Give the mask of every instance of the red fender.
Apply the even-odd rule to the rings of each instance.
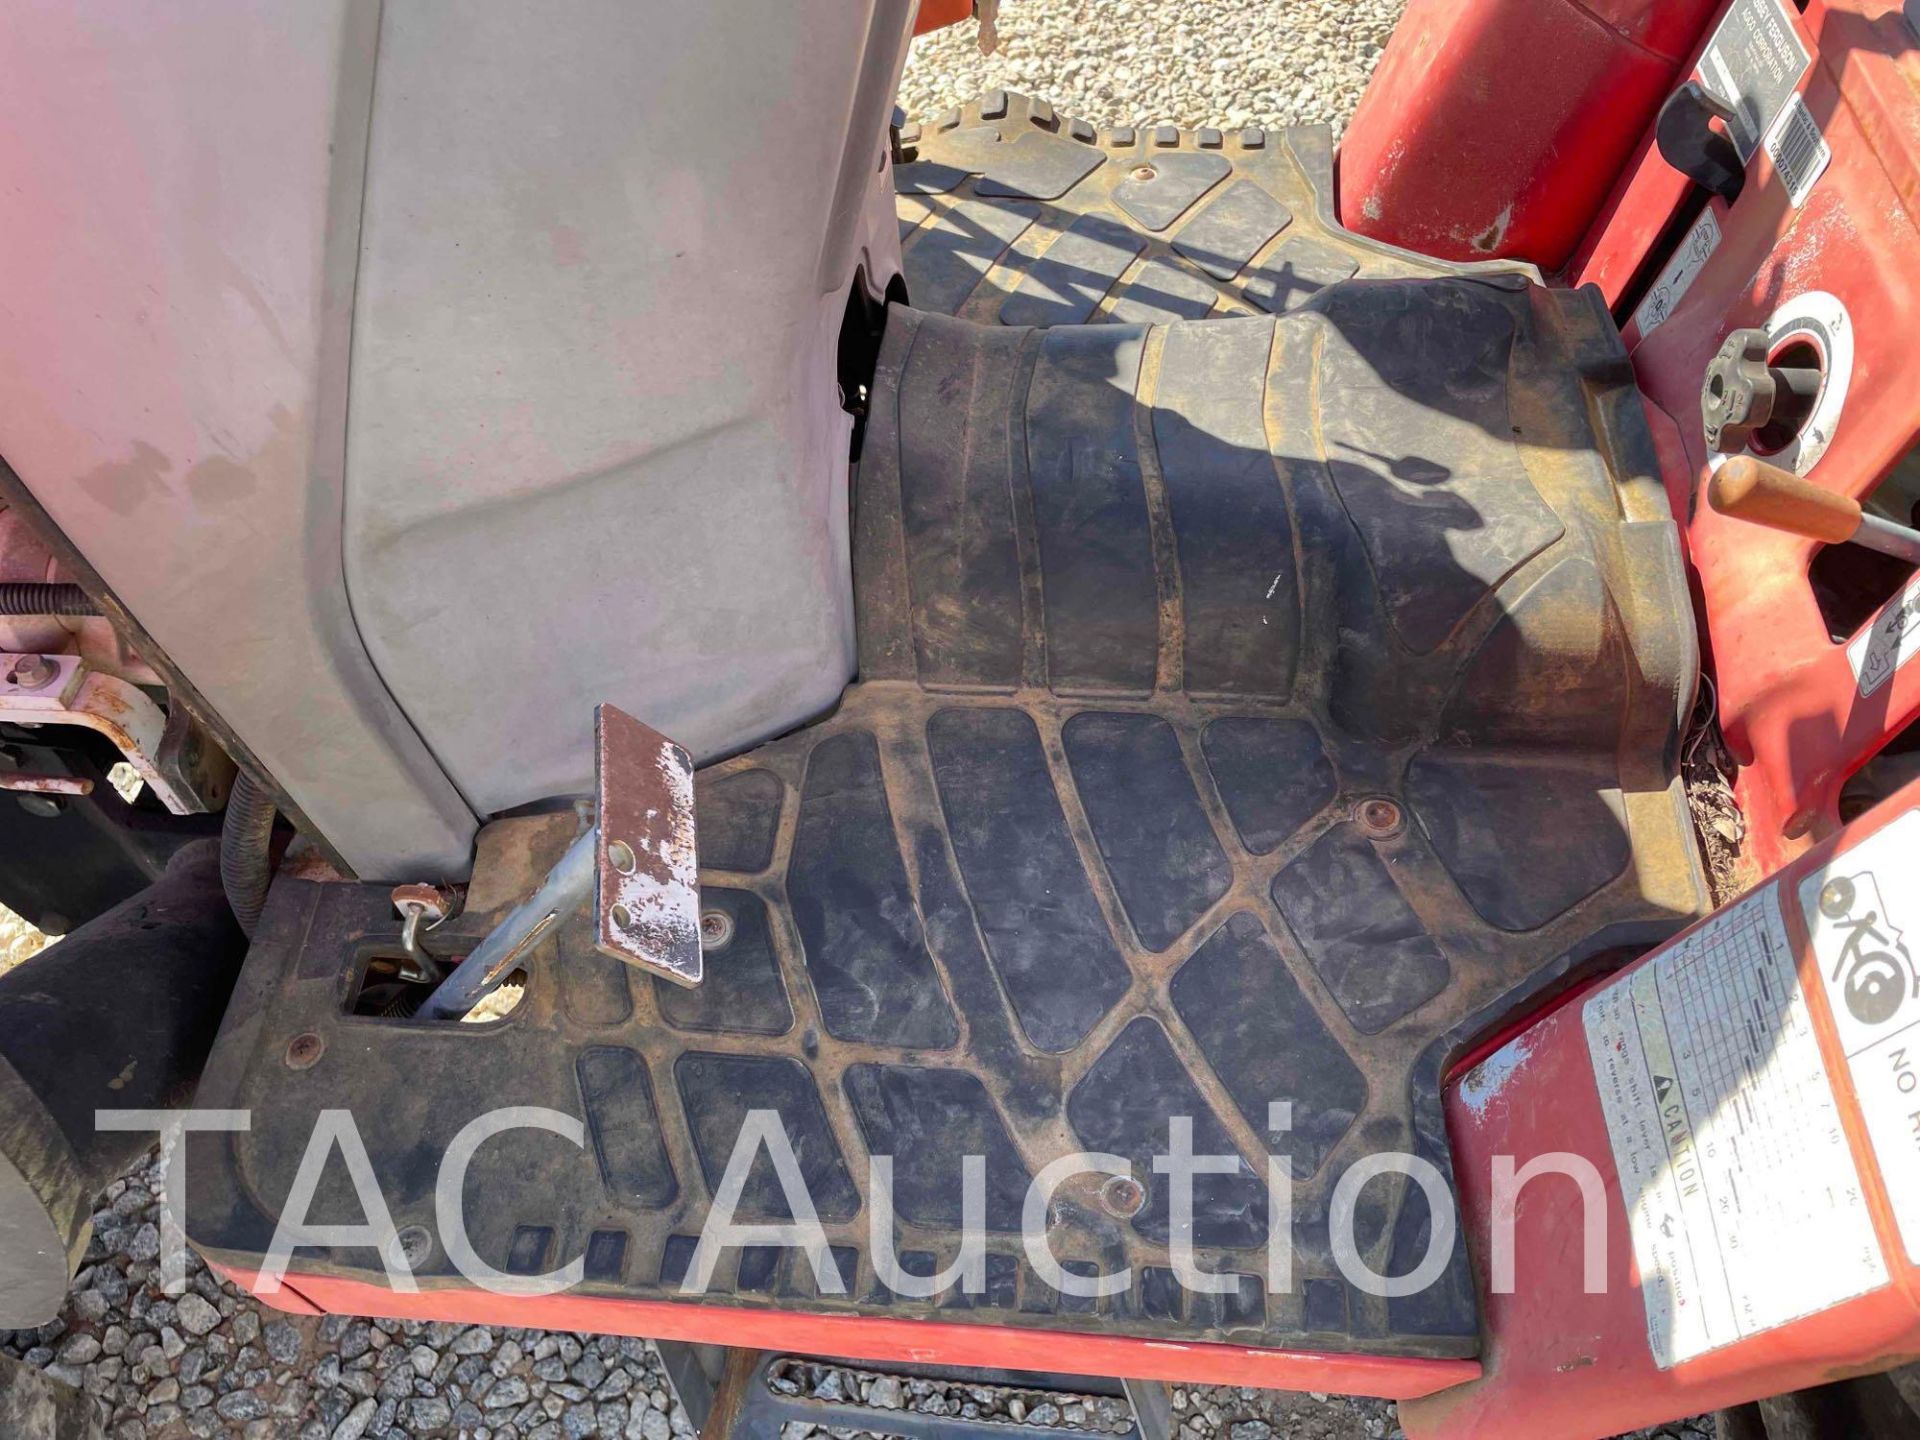
[[[1340,219],[1355,232],[1446,259],[1520,258],[1553,272],[1561,268],[1585,234],[1721,4],[1716,0],[1410,0],[1340,147]]]

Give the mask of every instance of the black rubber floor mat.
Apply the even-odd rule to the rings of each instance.
[[[894,172],[908,294],[914,307],[992,324],[1165,323],[1214,315],[1283,314],[1342,279],[1524,271],[1511,262],[1452,266],[1345,232],[1333,218],[1332,140],[1324,126],[1182,130],[1172,126],[1102,128],[1058,115],[1049,104],[1008,91],[995,91],[900,134],[905,161]]]
[[[1695,667],[1683,574],[1625,357],[1599,301],[1506,278],[1345,281],[1280,317],[1022,330],[894,309],[883,348],[856,497],[855,565],[862,675],[830,718],[701,774],[697,801],[705,906],[732,922],[698,992],[649,981],[594,953],[582,919],[537,957],[521,1008],[493,1025],[441,1026],[344,1014],[359,968],[397,929],[384,890],[280,880],[199,1102],[252,1109],[250,1134],[197,1138],[189,1233],[217,1259],[255,1266],[320,1109],[351,1106],[397,1224],[433,1230],[438,1159],[466,1121],[498,1104],[547,1106],[585,1119],[591,1154],[530,1130],[490,1140],[467,1178],[469,1232],[488,1264],[528,1273],[584,1254],[588,1294],[672,1299],[749,1110],[780,1114],[850,1293],[824,1296],[798,1254],[759,1246],[727,1254],[707,1303],[869,1311],[1158,1337],[1428,1356],[1474,1352],[1477,1306],[1459,1242],[1435,1285],[1393,1301],[1356,1289],[1335,1266],[1328,1222],[1334,1184],[1357,1160],[1407,1150],[1451,1176],[1439,1103],[1442,1074],[1465,1044],[1581,967],[1667,934],[1705,905],[1674,761]],[[878,1283],[868,1240],[870,1155],[894,1157],[895,1244],[916,1275],[954,1258],[962,1155],[986,1157],[986,1291],[911,1300]],[[1100,1300],[1063,1297],[1030,1269],[1017,1232],[1030,1177],[1076,1150],[1125,1156],[1145,1191],[1131,1198],[1082,1175],[1058,1192],[1048,1239],[1078,1274],[1132,1267],[1128,1286]],[[432,943],[457,954],[565,847],[574,822],[564,815],[489,826],[476,893]],[[1170,1268],[1170,1189],[1150,1165],[1186,1115],[1196,1152],[1237,1158],[1197,1182],[1193,1231],[1202,1267],[1232,1277],[1227,1294],[1189,1293]],[[1426,1252],[1430,1215],[1421,1190],[1390,1174],[1359,1192],[1356,1247],[1374,1271],[1402,1275]],[[1267,1153],[1291,1174],[1295,1284],[1267,1292]],[[785,1203],[763,1156],[743,1193],[742,1220],[784,1218]],[[336,1164],[313,1218],[356,1221],[361,1212]],[[305,1251],[301,1265],[381,1279],[375,1255]],[[440,1247],[427,1246],[427,1284],[458,1284]]]

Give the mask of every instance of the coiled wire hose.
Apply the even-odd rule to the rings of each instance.
[[[223,822],[220,849],[220,873],[224,893],[242,932],[251,938],[263,910],[271,877],[270,847],[277,808],[271,793],[245,770],[241,770],[230,793]]]
[[[100,614],[99,608],[80,585],[69,583],[39,582],[0,582],[0,617],[30,616],[86,617]]]

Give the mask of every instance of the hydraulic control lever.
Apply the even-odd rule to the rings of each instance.
[[[1745,184],[1745,169],[1733,139],[1710,123],[1716,119],[1729,128],[1736,122],[1733,109],[1697,81],[1689,80],[1670,95],[1656,118],[1655,142],[1662,159],[1697,185],[1731,205],[1738,198]]]
[[[1865,512],[1858,501],[1813,483],[1785,469],[1749,455],[1737,455],[1722,464],[1708,485],[1708,501],[1715,512],[1831,544],[1852,542],[1920,566],[1920,531]]]

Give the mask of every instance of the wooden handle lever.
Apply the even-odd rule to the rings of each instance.
[[[1854,539],[1861,526],[1862,511],[1858,501],[1823,488],[1783,468],[1746,454],[1729,458],[1714,475],[1708,487],[1708,500],[1713,509],[1724,515],[1828,543],[1842,543]]]

